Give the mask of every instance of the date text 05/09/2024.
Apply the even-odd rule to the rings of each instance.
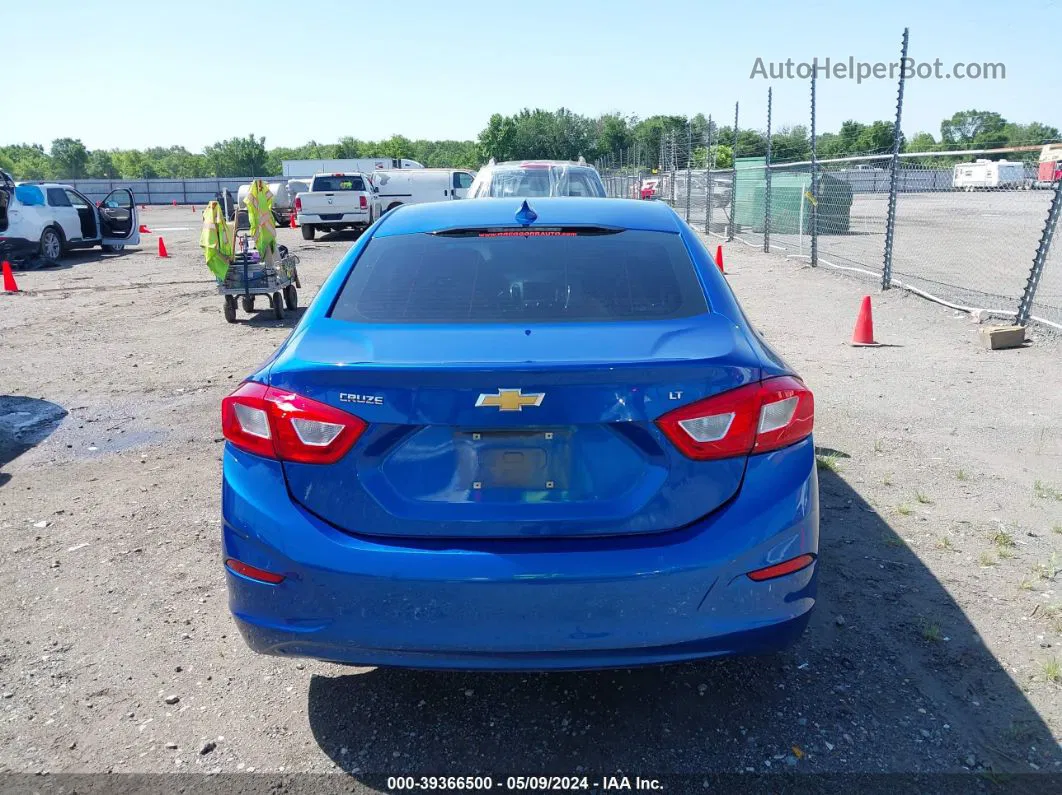
[[[618,791],[657,791],[665,789],[660,779],[622,776],[589,777],[584,775],[572,776],[543,776],[508,776],[503,779],[495,779],[489,776],[389,776],[386,782],[387,789],[394,791],[422,791],[433,790],[482,791],[497,790],[520,791],[581,791],[585,790]]]

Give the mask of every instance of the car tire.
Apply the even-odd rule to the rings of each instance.
[[[125,248],[124,243],[119,245],[102,245],[101,247],[103,252],[108,253],[119,253],[123,252]]]
[[[284,300],[280,291],[277,291],[272,294],[272,304],[274,315],[277,320],[283,319],[284,315]]]
[[[241,297],[241,305],[244,312],[250,313],[254,311],[255,297],[252,295]]]
[[[236,300],[234,296],[225,296],[225,302],[223,311],[225,319],[229,323],[236,323]]]
[[[284,288],[284,296],[286,309],[293,311],[297,309],[298,305],[297,290],[293,284],[290,284]]]
[[[304,224],[301,226],[302,236],[304,240],[314,240],[315,229],[313,225],[309,224]]]
[[[389,212],[394,209],[398,207],[402,206],[402,202],[392,202],[387,208],[385,212]]]
[[[64,252],[64,241],[61,233],[55,226],[49,226],[42,231],[39,248],[39,253],[43,259],[53,261],[58,261],[62,256]]]

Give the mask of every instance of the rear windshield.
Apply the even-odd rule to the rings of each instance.
[[[365,191],[365,185],[364,180],[359,176],[331,176],[327,177],[316,177],[313,182],[312,191]]]
[[[377,238],[369,242],[338,297],[331,317],[354,322],[392,323],[593,322],[672,319],[707,312],[705,297],[688,254],[678,234],[640,231],[578,233],[568,230],[537,230],[533,233],[510,229],[450,235],[416,234]]]

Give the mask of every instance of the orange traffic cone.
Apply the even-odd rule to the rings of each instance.
[[[874,346],[878,345],[874,338],[873,324],[871,302],[870,296],[864,296],[857,319],[852,338],[851,345],[856,346]]]
[[[160,236],[158,240],[158,256],[161,258],[167,258],[168,254],[163,238]]]
[[[4,260],[2,264],[3,290],[6,292],[19,292],[9,261]]]
[[[725,275],[724,262],[723,258],[722,245],[717,246],[717,250],[715,258],[715,262],[721,274]]]
[[[298,228],[297,225],[295,212],[290,215],[289,228],[294,229]]]
[[[151,234],[150,229],[144,224],[140,224],[138,230],[139,234]]]

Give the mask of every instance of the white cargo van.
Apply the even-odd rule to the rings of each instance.
[[[381,208],[385,211],[404,204],[415,204],[466,198],[466,194],[474,179],[474,175],[471,171],[456,169],[408,169],[375,171],[370,175],[377,190]]]

